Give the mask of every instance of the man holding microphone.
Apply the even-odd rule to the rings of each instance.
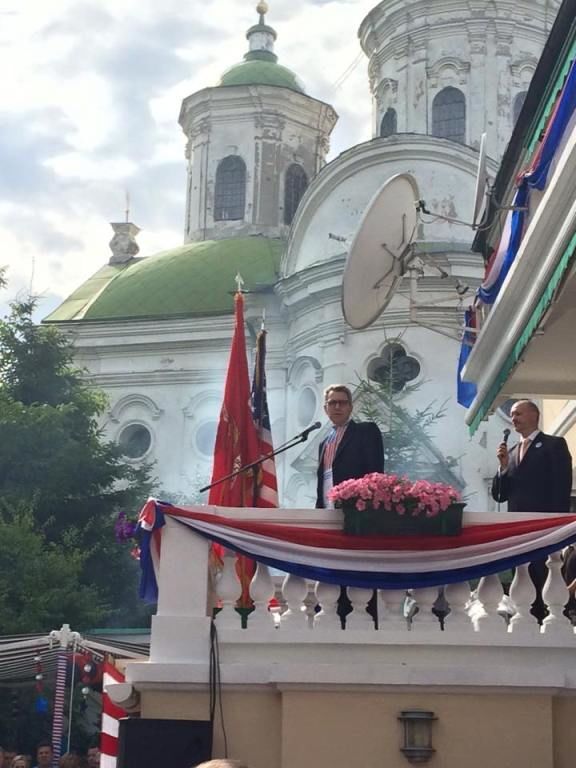
[[[498,502],[507,501],[509,512],[528,512],[557,514],[570,512],[570,503],[572,484],[572,458],[564,438],[548,435],[540,431],[538,426],[540,414],[538,407],[530,400],[519,400],[511,409],[512,424],[521,437],[520,441],[508,450],[507,435],[497,450],[499,469],[492,482],[492,496]],[[532,608],[532,612],[541,624],[546,612],[541,593],[548,574],[545,560],[530,563],[529,571],[538,594]]]

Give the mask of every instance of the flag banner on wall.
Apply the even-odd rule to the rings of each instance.
[[[475,384],[462,380],[462,372],[471,353],[475,340],[475,335],[476,319],[475,312],[472,308],[468,308],[465,312],[465,327],[462,339],[457,374],[457,402],[461,405],[467,408],[471,405],[477,394],[477,388]]]
[[[127,716],[126,712],[112,701],[106,691],[106,686],[115,683],[120,683],[125,681],[124,675],[111,663],[107,661],[104,664],[102,702],[102,720],[100,744],[101,759],[99,768],[116,768],[118,752],[118,742],[119,720]]]
[[[252,388],[252,405],[253,417],[259,443],[259,459],[273,452],[273,445],[267,397],[265,365],[266,353],[266,331],[262,329],[258,334]],[[256,500],[256,507],[271,508],[278,507],[278,499],[276,470],[274,457],[265,460],[260,466],[257,477]]]
[[[576,112],[576,58],[572,64],[551,115],[542,138],[528,168],[519,175],[516,183],[517,191],[512,204],[514,209],[509,212],[500,242],[488,266],[486,276],[477,293],[478,298],[485,304],[493,304],[496,299],[518,253],[530,211],[530,189],[544,190],[556,161],[565,145],[565,139],[574,123],[574,116]]]
[[[403,589],[438,586],[476,579],[545,557],[576,541],[576,515],[501,513],[465,513],[463,530],[460,536],[361,537],[347,535],[340,531],[234,519],[226,517],[226,508],[215,514],[207,507],[183,508],[156,502],[162,514],[156,517],[157,526],[162,527],[165,514],[182,523],[182,528],[274,568],[315,581],[372,589]],[[144,572],[145,565],[142,560],[143,577],[149,583],[156,583],[156,574]],[[153,533],[142,531],[144,537]]]

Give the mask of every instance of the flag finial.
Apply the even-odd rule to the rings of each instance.
[[[245,283],[240,273],[237,273],[235,280],[237,287],[237,291],[241,293],[243,292],[243,287]]]

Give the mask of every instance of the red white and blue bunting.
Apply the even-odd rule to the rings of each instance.
[[[140,515],[141,559],[141,597],[153,603],[157,598],[157,572],[160,560],[160,538],[166,515],[178,521],[191,532],[274,568],[320,582],[376,589],[405,589],[441,585],[475,579],[545,557],[576,541],[576,515],[521,515],[513,513],[484,514],[481,523],[466,521],[461,535],[453,537],[434,536],[418,537],[355,537],[335,530],[232,519],[227,517],[225,508],[213,515],[211,507],[181,508],[150,499]]]

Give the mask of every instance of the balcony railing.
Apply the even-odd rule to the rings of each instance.
[[[549,613],[541,627],[529,612],[536,593],[525,564],[517,567],[507,596],[498,573],[485,576],[474,587],[468,582],[447,584],[443,590],[436,587],[376,591],[376,618],[365,610],[374,590],[352,587],[346,589],[351,608],[343,623],[338,612],[339,585],[319,582],[313,583],[295,574],[279,574],[260,562],[249,588],[255,609],[247,615],[236,609],[241,587],[236,573],[234,552],[226,552],[223,569],[212,569],[209,565],[210,542],[168,515],[163,534],[158,583],[159,595],[157,614],[153,619],[150,661],[162,663],[196,661],[207,658],[209,628],[214,606],[220,607],[214,618],[215,626],[227,644],[305,643],[388,644],[480,645],[487,644],[573,647],[575,640],[575,628],[563,612],[569,596],[561,571],[562,561],[561,551],[552,554],[546,559],[549,573],[543,594]],[[262,514],[268,514],[266,521],[291,525],[338,529],[341,524],[338,511],[330,510],[225,510],[237,520],[262,520]],[[465,520],[482,523],[482,513],[465,513]]]

